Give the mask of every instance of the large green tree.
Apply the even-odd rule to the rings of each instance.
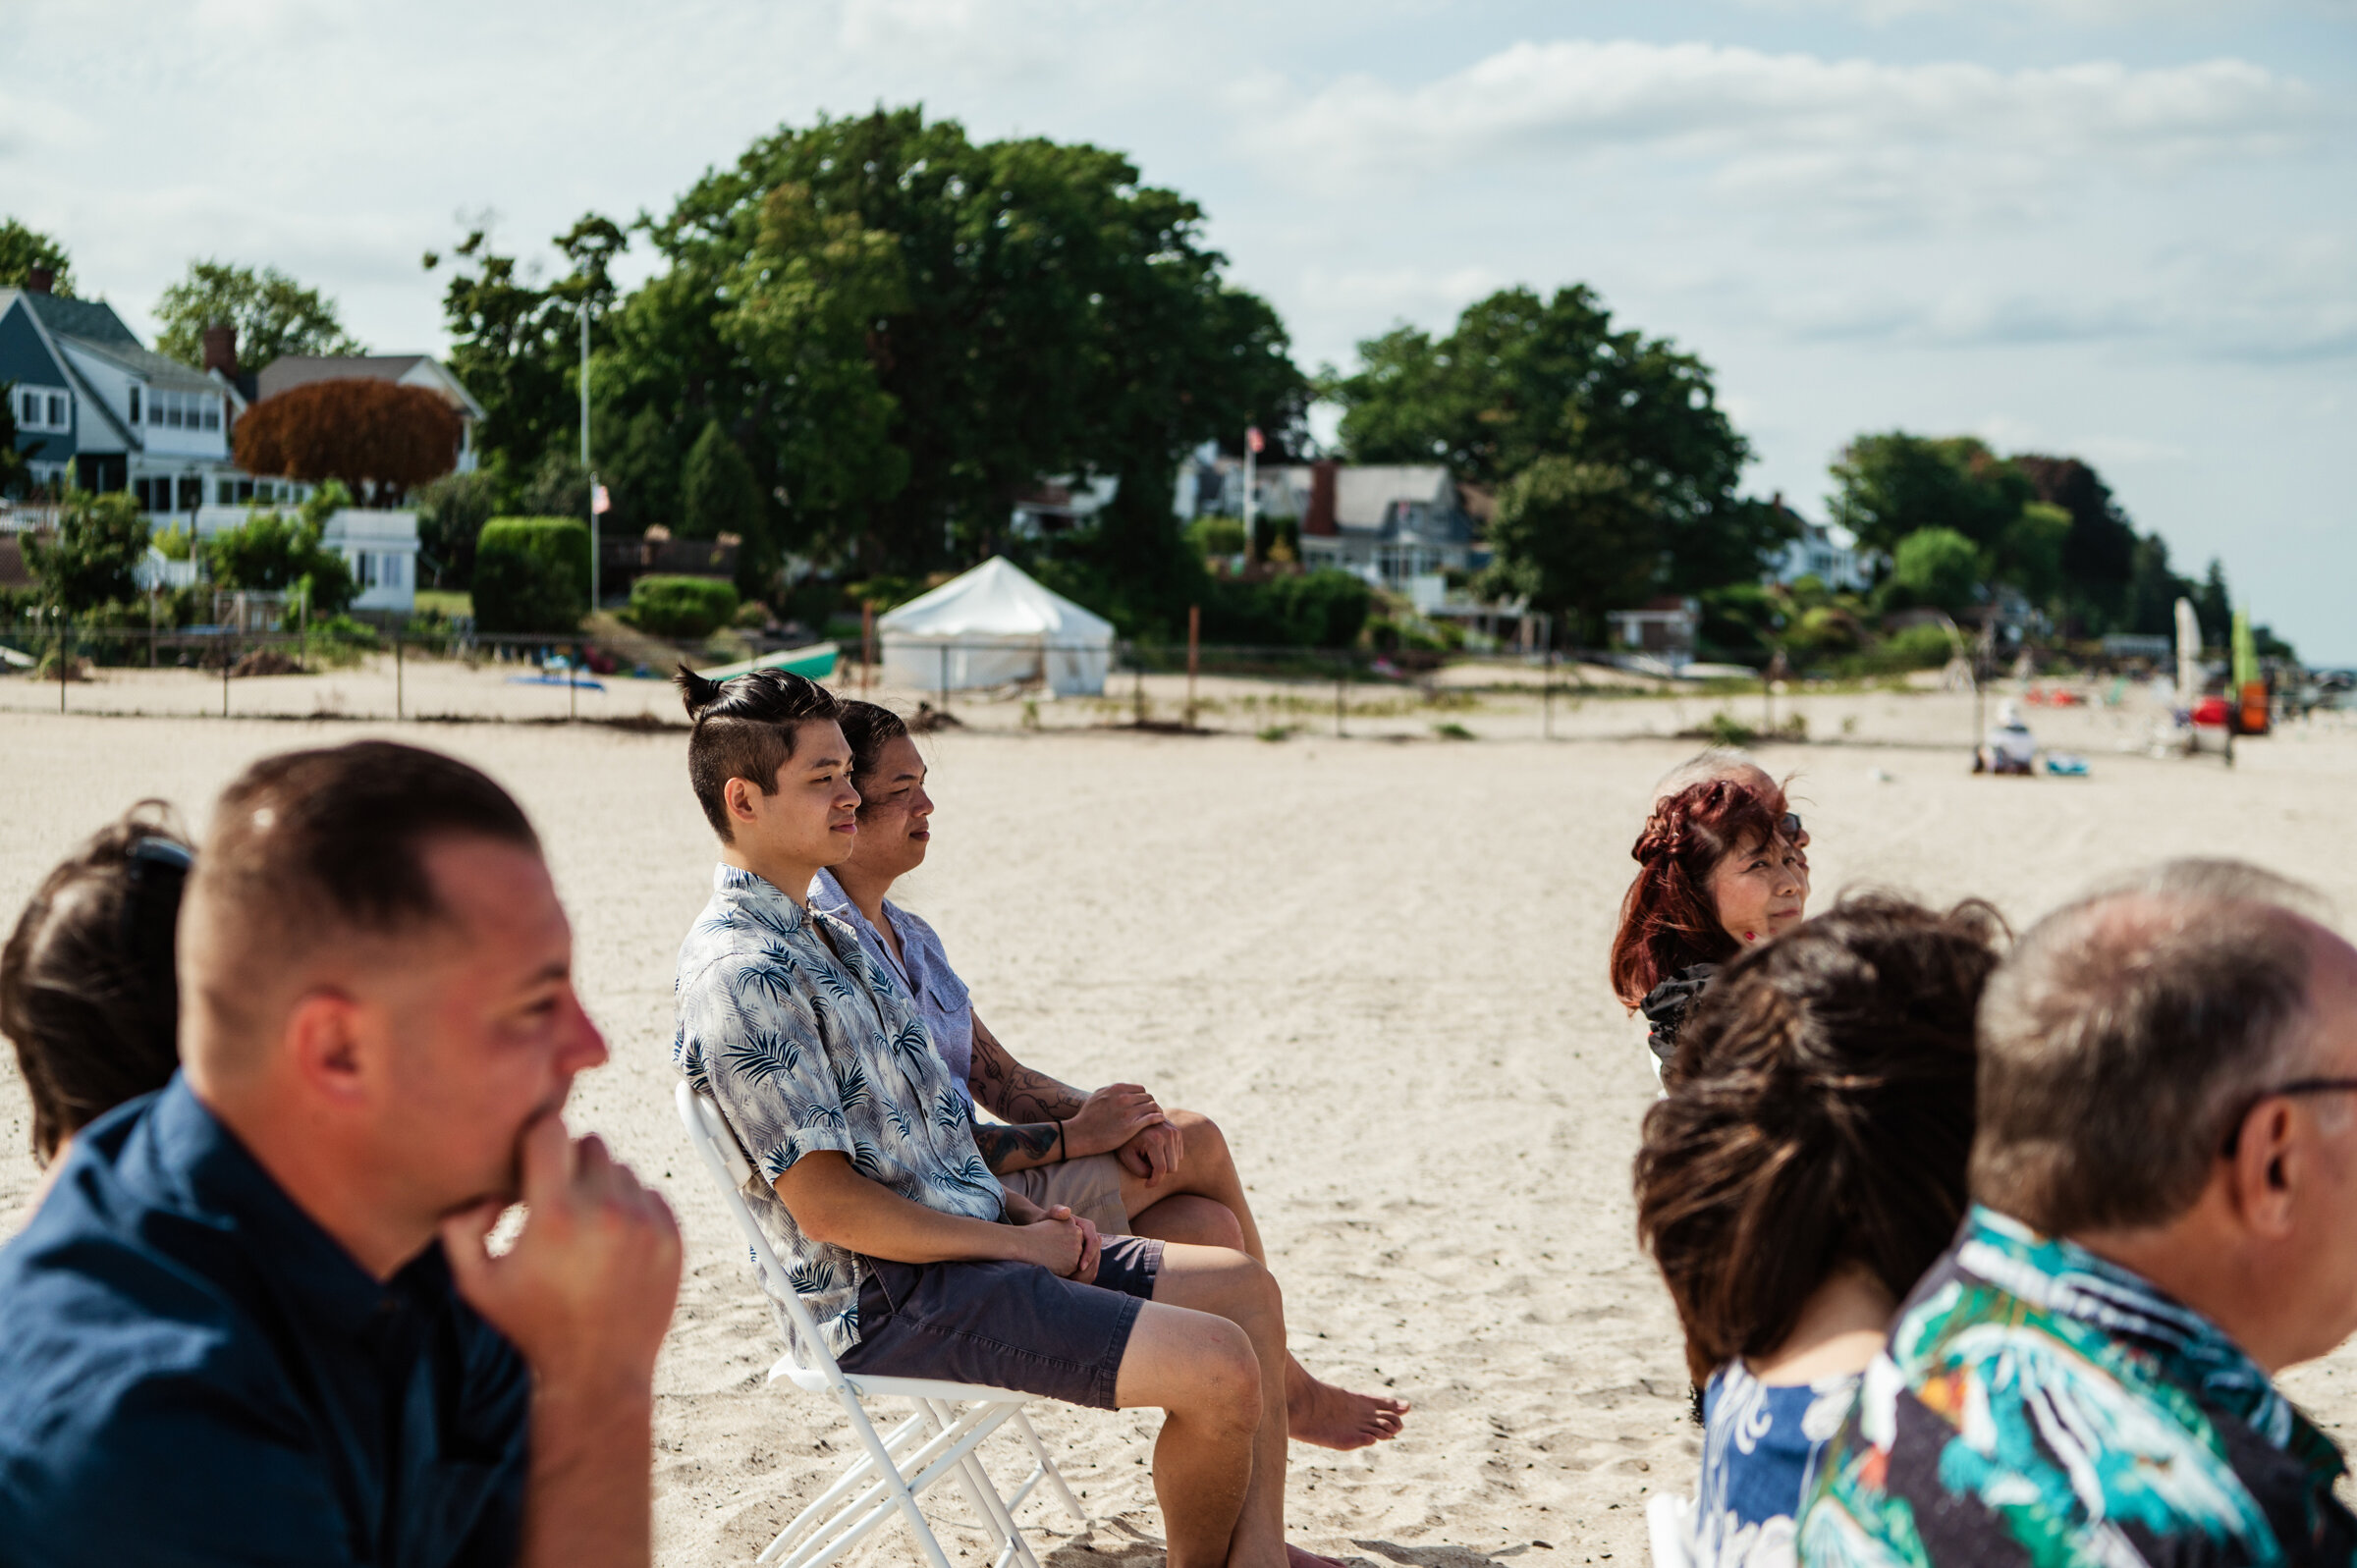
[[[578,456],[579,324],[584,311],[589,315],[593,348],[611,342],[610,314],[616,292],[609,273],[612,262],[629,244],[626,232],[611,220],[590,212],[554,243],[570,263],[567,274],[542,287],[512,257],[494,251],[487,231],[475,230],[454,248],[444,298],[445,321],[452,338],[450,366],[486,411],[479,442],[499,472],[521,486],[552,453]],[[422,259],[428,272],[444,266],[444,256],[430,251]]]
[[[2096,470],[2078,458],[2023,454],[2010,460],[2029,481],[2038,500],[2061,508],[2069,516],[2069,529],[2061,544],[2059,567],[2064,585],[2065,612],[2093,632],[2116,629],[2127,615],[2129,589],[2135,570],[2136,531]]]
[[[1544,299],[1526,287],[1504,290],[1467,307],[1450,333],[1437,338],[1406,325],[1360,345],[1360,369],[1328,379],[1325,391],[1343,406],[1340,437],[1350,458],[1363,462],[1443,462],[1460,479],[1503,486],[1546,456],[1617,471],[1657,517],[1661,587],[1695,588],[1757,577],[1767,555],[1790,534],[1783,514],[1734,494],[1750,449],[1718,404],[1709,366],[1670,342],[1618,324],[1591,289],[1572,285]]]
[[[0,219],[0,287],[23,288],[30,268],[45,267],[52,273],[51,292],[59,296],[73,296],[71,261],[63,245],[50,237],[12,218]]]
[[[647,231],[666,268],[620,307],[594,376],[603,428],[627,434],[631,453],[685,452],[714,418],[750,462],[774,520],[777,546],[821,558],[849,555],[860,570],[911,573],[963,564],[1000,545],[1014,499],[1046,474],[1117,475],[1121,496],[1093,536],[1073,547],[1097,570],[1162,600],[1158,575],[1183,556],[1167,501],[1178,460],[1195,443],[1256,423],[1280,434],[1298,428],[1307,396],[1281,325],[1267,303],[1225,283],[1223,258],[1203,243],[1201,210],[1178,193],[1146,185],[1120,153],[1035,138],[976,144],[959,126],[909,108],[782,130],[755,142],[732,168],[712,171]]]
[[[1490,534],[1497,564],[1485,588],[1526,596],[1534,607],[1569,619],[1567,641],[1597,642],[1603,612],[1645,602],[1660,575],[1664,540],[1660,507],[1652,491],[1616,465],[1578,462],[1561,455],[1543,455],[1519,471],[1502,491]]]
[[[1832,500],[1832,519],[1849,530],[1863,547],[1893,554],[1906,536],[1922,528],[1947,528],[1994,554],[2034,494],[2029,479],[1974,437],[1929,438],[1895,431],[1856,437],[1832,467],[1837,488]]]
[[[365,353],[367,349],[343,327],[335,300],[273,267],[254,268],[211,259],[192,261],[185,277],[165,290],[154,308],[159,327],[155,350],[189,364],[202,363],[202,333],[207,326],[226,324],[237,328],[237,354],[243,366],[258,369],[285,355],[341,355]]]
[[[717,420],[712,420],[690,449],[683,470],[679,536],[710,540],[729,533],[740,540],[740,581],[749,588],[763,582],[773,566],[766,506],[750,464]]]

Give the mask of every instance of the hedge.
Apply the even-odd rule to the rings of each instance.
[[[587,611],[590,580],[590,541],[587,527],[580,519],[549,516],[494,517],[485,523],[477,540],[472,592],[477,629],[489,632],[571,632]]]
[[[740,598],[733,584],[725,579],[683,575],[650,575],[637,578],[630,591],[629,618],[638,628],[658,636],[699,638],[730,622],[738,608]]]

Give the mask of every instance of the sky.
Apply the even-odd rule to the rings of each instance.
[[[1033,134],[1123,149],[1145,178],[1198,199],[1233,278],[1279,306],[1304,367],[1352,364],[1355,344],[1403,321],[1436,331],[1492,289],[1589,284],[1622,321],[1700,354],[1757,456],[1744,484],[1823,518],[1830,461],[1862,430],[1979,435],[2002,451],[2076,454],[2098,466],[2138,527],[2163,534],[2187,574],[2221,557],[2236,597],[2317,662],[2357,664],[2357,0],[677,0],[662,9],[601,0],[326,4],[305,0],[0,0],[0,209],[65,242],[82,293],[105,296],[144,335],[156,296],[197,256],[277,266],[337,297],[355,334],[385,352],[441,349],[440,283],[417,260],[488,219],[500,247],[537,256],[581,212],[662,212],[698,176],[777,126],[914,101],[982,138]]]

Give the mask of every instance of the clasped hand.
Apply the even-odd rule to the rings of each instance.
[[[1005,1197],[1005,1217],[1016,1230],[1021,1259],[1041,1265],[1060,1276],[1085,1283],[1094,1282],[1103,1240],[1092,1220],[1076,1216],[1065,1205],[1044,1210],[1019,1194],[1008,1192]]]

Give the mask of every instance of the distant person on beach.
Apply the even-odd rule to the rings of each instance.
[[[2346,1469],[2336,1446],[2289,1403],[2274,1379],[2341,1345],[2357,1319],[2357,950],[2305,913],[2312,897],[2283,880],[2229,862],[2181,862],[2067,906],[2033,927],[1992,978],[1983,1000],[1970,1210],[1955,1239],[1903,1304],[1852,1415],[1829,1449],[1797,1533],[1801,1560],[1822,1565],[2232,1563],[2349,1564],[2357,1553],[2357,1522],[2336,1492]]]
[[[678,1288],[681,1244],[669,1211],[593,1138],[572,1139],[560,1116],[574,1076],[606,1055],[571,986],[571,933],[529,823],[506,792],[470,767],[417,748],[370,741],[263,759],[228,786],[191,875],[179,928],[181,1070],[164,1089],[82,1129],[40,1209],[0,1259],[0,1561],[49,1565],[321,1563],[643,1565],[650,1561],[652,1371]],[[498,1258],[484,1244],[501,1212],[521,1199],[529,1217]]]
[[[1951,1239],[1966,1205],[1966,1165],[1974,1127],[1975,1005],[1997,960],[1995,913],[1974,904],[1944,914],[1887,895],[1852,896],[1771,944],[1744,952],[1724,969],[1686,1021],[1677,1082],[1648,1112],[1634,1171],[1639,1235],[1655,1257],[1677,1310],[1705,1422],[1699,1494],[1689,1521],[1691,1561],[1705,1568],[1781,1568],[1793,1562],[1793,1526],[1819,1450],[1838,1428],[1901,1300]]]
[[[148,799],[100,832],[49,873],[26,906],[0,955],[0,1033],[12,1042],[31,1106],[31,1153],[44,1171],[43,1192],[80,1130],[118,1106],[161,1089],[178,1068],[174,931],[192,853],[168,805]]]
[[[1779,786],[1738,778],[1708,777],[1658,799],[1631,852],[1641,868],[1625,893],[1609,965],[1613,988],[1623,1004],[1645,1015],[1656,1073],[1666,1073],[1675,1057],[1678,1033],[1688,1009],[1722,965],[1740,951],[1797,924],[1804,916],[1810,884],[1800,826]]]
[[[1286,1544],[1285,1319],[1281,1295],[1264,1267],[1242,1251],[1109,1236],[1063,1205],[1045,1209],[1001,1185],[974,1144],[973,1120],[906,990],[841,920],[806,906],[817,873],[850,858],[861,827],[838,698],[798,676],[761,670],[719,686],[683,669],[680,679],[694,726],[688,748],[689,783],[721,844],[712,897],[682,946],[675,1056],[691,1086],[712,1098],[766,1184],[744,1195],[845,1371],[937,1379],[1009,1388],[1098,1409],[1159,1407],[1168,1412],[1153,1456],[1171,1568],[1271,1568],[1326,1562]]]
[[[975,1125],[972,1132],[986,1162],[1007,1187],[1044,1208],[1068,1207],[1106,1235],[1133,1234],[1243,1250],[1265,1265],[1266,1255],[1232,1155],[1218,1125],[1196,1111],[1165,1108],[1140,1085],[1120,1083],[1085,1093],[1015,1061],[979,1017],[930,924],[886,898],[897,879],[916,869],[927,857],[933,813],[924,759],[900,717],[874,703],[847,702],[841,724],[852,756],[852,782],[861,796],[855,846],[850,858],[820,873],[809,889],[810,905],[853,928],[872,960],[907,988],[960,1097],[1003,1120]],[[1314,1379],[1288,1353],[1286,1374],[1289,1435],[1295,1440],[1352,1450],[1398,1434],[1406,1402],[1344,1390]]]
[[[1990,728],[1983,747],[1975,762],[1974,772],[1986,771],[1999,775],[2028,776],[2033,774],[2037,748],[2035,736],[2023,721],[2017,704],[2009,699],[2001,703],[1996,723]]]

